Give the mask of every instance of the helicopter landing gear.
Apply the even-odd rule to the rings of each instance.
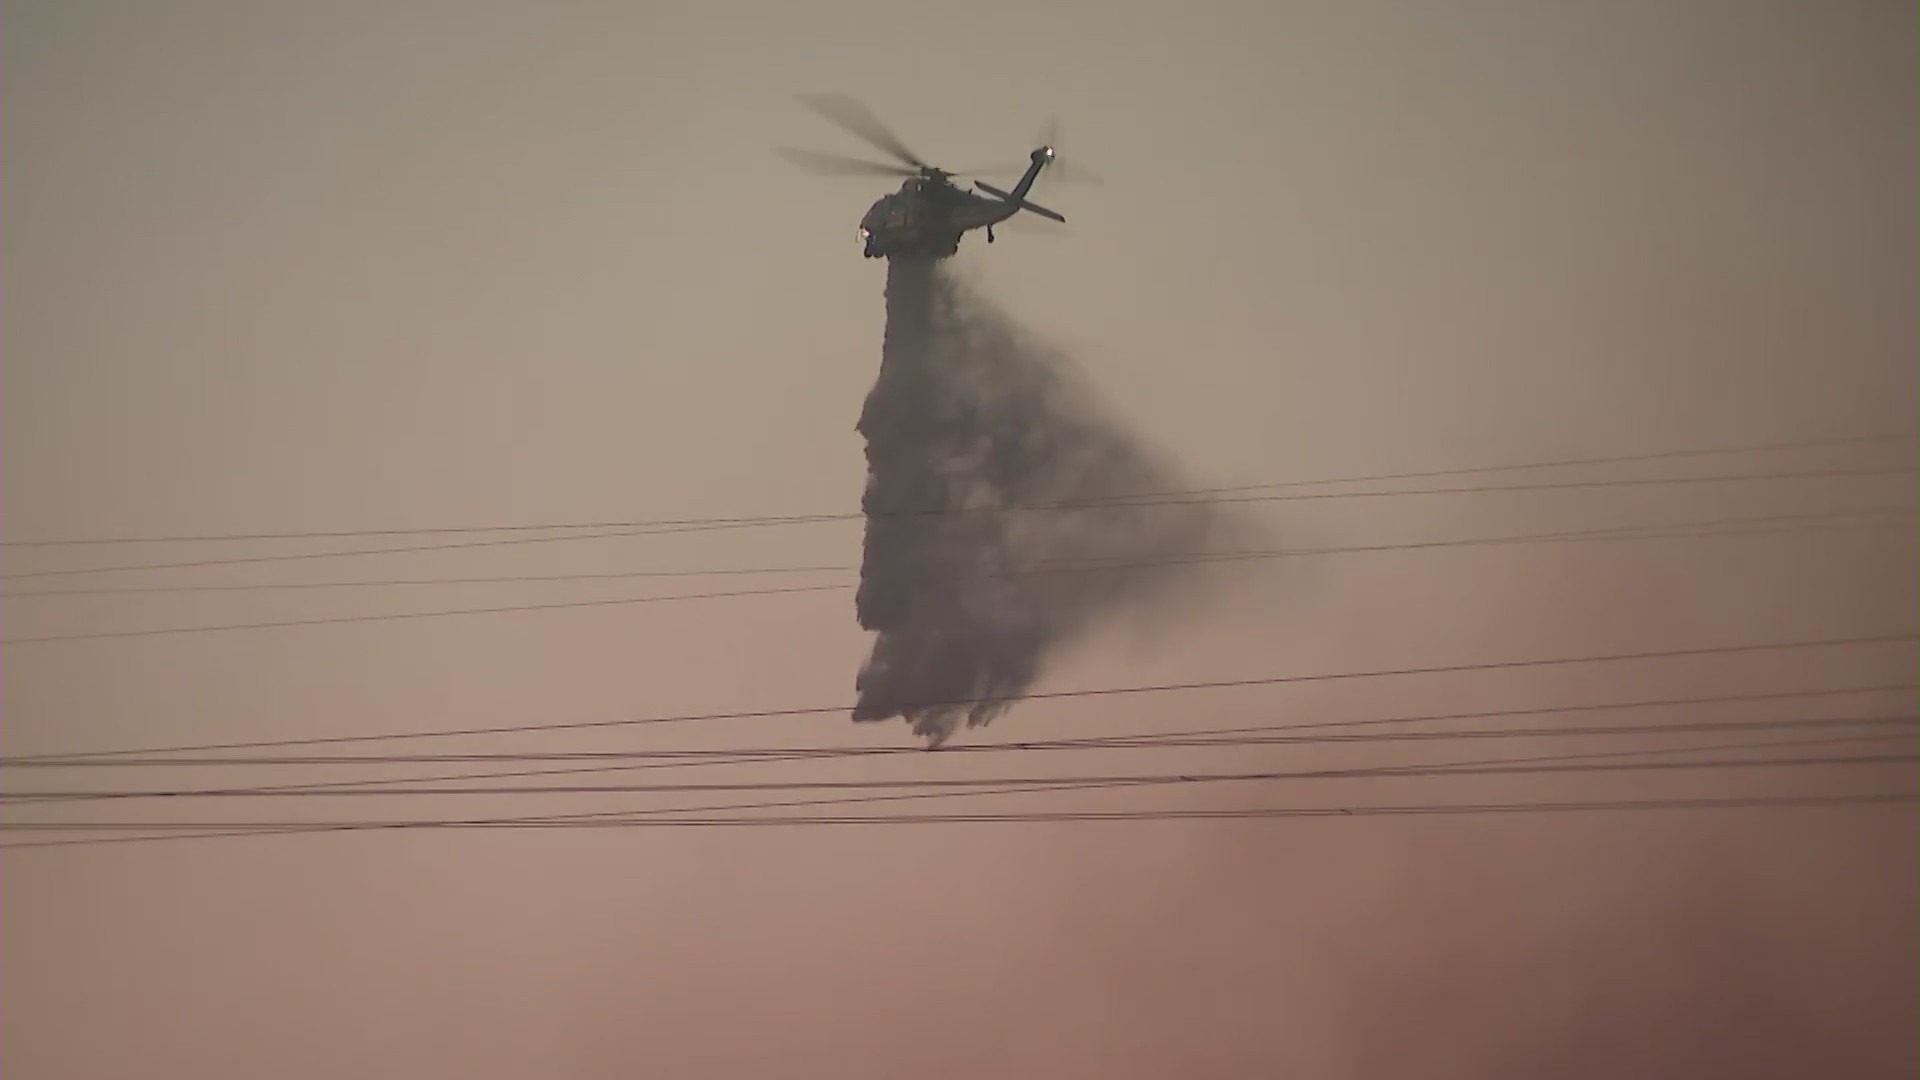
[[[992,226],[988,226],[986,230],[986,238],[988,243],[990,244],[994,243],[995,239],[994,231]]]

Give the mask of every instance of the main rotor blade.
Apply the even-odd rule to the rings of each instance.
[[[914,170],[898,166],[868,161],[847,156],[781,147],[776,147],[774,151],[804,169],[821,175],[840,176],[908,176],[917,175]]]
[[[1105,182],[1103,177],[1090,168],[1057,156],[1042,172],[1036,183],[1040,185],[1050,185],[1054,183],[1072,183],[1101,185]],[[991,169],[957,172],[953,175],[969,176],[1018,178],[1029,166],[1029,161],[1018,163],[1003,163]]]
[[[845,94],[798,94],[799,101],[826,119],[897,159],[918,169],[928,168],[927,164],[916,155],[865,105]]]
[[[1030,162],[1022,161],[1017,163],[1009,162],[1001,162],[987,168],[955,170],[949,175],[964,177],[997,177],[1006,176],[1019,177],[1028,166]]]

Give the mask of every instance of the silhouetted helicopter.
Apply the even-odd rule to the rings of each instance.
[[[991,198],[955,187],[954,177],[1004,170],[977,170],[957,174],[929,165],[916,155],[863,104],[843,95],[802,95],[800,100],[818,113],[901,163],[892,165],[833,154],[779,148],[780,153],[809,170],[828,175],[889,175],[907,177],[897,193],[881,197],[861,220],[859,231],[866,257],[939,258],[955,254],[964,232],[984,227],[989,244],[995,240],[993,228],[1023,210],[1064,224],[1066,218],[1025,198],[1042,170],[1054,164],[1057,156],[1049,133],[1043,145],[1031,152],[1024,174],[1009,192],[974,179],[971,185]],[[1080,178],[1093,179],[1083,169]]]

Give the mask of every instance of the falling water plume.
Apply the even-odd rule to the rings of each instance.
[[[1182,488],[1174,472],[1104,415],[1058,354],[1033,342],[983,300],[969,294],[935,260],[889,260],[883,364],[857,424],[867,443],[866,534],[857,612],[861,626],[877,634],[859,677],[855,721],[902,718],[935,746],[961,726],[986,724],[1029,690],[1054,652],[1107,617],[1163,597],[1180,575],[1137,563],[1204,548],[1219,519],[1207,505],[1114,503],[1120,499]]]

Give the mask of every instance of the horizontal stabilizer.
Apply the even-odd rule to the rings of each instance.
[[[1061,214],[1028,201],[1021,198],[1017,203],[1024,209],[1063,224],[1067,221]]]
[[[1012,203],[1020,208],[1064,224],[1066,219],[1060,214],[982,182],[975,181],[973,186],[1005,201]]]

